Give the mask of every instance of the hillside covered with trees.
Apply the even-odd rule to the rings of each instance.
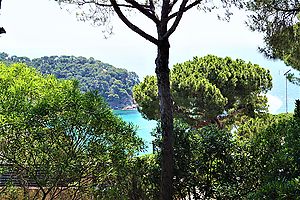
[[[6,53],[0,53],[0,61],[10,64],[18,62],[24,63],[35,68],[43,74],[54,74],[57,78],[64,79],[75,79],[79,81],[80,89],[84,92],[96,90],[108,103],[113,109],[120,109],[133,103],[132,92],[132,87],[139,82],[138,75],[134,72],[129,72],[125,69],[117,68],[93,58],[78,57],[72,56],[46,56],[39,58],[31,59],[27,57],[10,56]]]

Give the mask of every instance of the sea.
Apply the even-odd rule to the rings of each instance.
[[[269,113],[276,114],[288,112],[293,112],[295,107],[295,100],[300,98],[300,86],[295,85],[287,81],[285,75],[284,75],[286,71],[290,70],[290,68],[283,68],[279,65],[275,65],[270,68],[270,72],[273,78],[273,86],[272,90],[267,93],[269,108]],[[157,126],[157,122],[153,120],[151,121],[144,119],[140,113],[136,110],[115,110],[114,113],[122,118],[125,122],[131,123],[137,127],[137,134],[144,140],[147,147],[145,153],[152,153],[152,148],[153,150],[152,143],[153,138],[151,135],[151,131]],[[291,69],[291,73],[293,73],[299,77],[300,75],[298,71]]]
[[[141,153],[145,154],[152,153],[153,151],[153,147],[152,142],[153,138],[151,135],[152,130],[156,127],[157,123],[155,120],[148,120],[142,117],[141,113],[140,113],[136,110],[114,110],[114,113],[120,117],[121,117],[121,119],[136,126],[138,136],[142,138],[146,146],[145,150],[146,151]]]

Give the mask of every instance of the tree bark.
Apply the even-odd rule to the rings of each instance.
[[[169,49],[170,47],[168,39],[160,41],[158,45],[158,52],[156,60],[156,70],[158,88],[158,92],[160,104],[161,124],[162,131],[161,162],[161,175],[160,198],[162,200],[172,200],[173,192],[173,145],[174,141],[173,130],[173,102],[171,97],[170,86],[170,80],[169,76],[170,74],[170,70],[168,66],[169,60]]]

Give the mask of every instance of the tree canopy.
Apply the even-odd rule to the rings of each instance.
[[[300,139],[299,134],[299,112],[297,104],[294,116],[287,114],[272,115],[259,119],[259,118],[250,120],[239,128],[237,133],[238,145],[240,146],[239,153],[239,159],[240,163],[237,163],[240,169],[236,172],[244,179],[242,184],[244,188],[242,193],[248,193],[248,199],[297,199],[300,193],[299,176],[299,160],[300,152],[299,143]]]
[[[133,104],[132,91],[133,86],[139,82],[139,78],[135,72],[128,72],[126,69],[116,68],[93,58],[89,58],[70,56],[46,56],[39,58],[31,59],[27,57],[9,56],[5,53],[0,53],[0,61],[8,63],[12,63],[21,62],[33,67],[43,74],[52,74],[61,79],[74,79],[78,80],[81,91],[85,92],[94,90],[99,92],[99,93],[108,103],[113,109],[119,109]]]
[[[300,71],[299,43],[300,45],[300,31],[299,27],[300,25],[299,21],[300,5],[299,1],[295,0],[272,1],[264,0],[260,1],[252,0],[248,2],[248,8],[254,13],[250,16],[250,20],[249,24],[252,30],[257,30],[261,32],[265,33],[264,41],[266,46],[260,49],[267,57],[272,58],[278,58],[284,61],[288,65]]]
[[[170,71],[169,66],[170,46],[169,38],[177,29],[184,14],[194,8],[206,11],[210,11],[214,9],[221,8],[225,9],[226,16],[230,16],[229,8],[234,5],[241,6],[240,1],[234,0],[221,0],[217,1],[211,0],[158,0],[160,1],[152,0],[147,1],[135,0],[127,0],[123,1],[115,0],[93,0],[89,1],[83,0],[55,0],[59,3],[63,3],[75,5],[80,10],[77,14],[82,21],[90,21],[95,24],[100,25],[106,25],[107,30],[111,30],[110,22],[113,15],[116,14],[118,17],[128,28],[156,46],[157,50],[157,55],[155,61],[155,71],[157,79],[158,95],[160,111],[160,117],[162,128],[163,137],[162,148],[162,162],[160,199],[165,200],[169,200],[173,199],[173,191],[172,187],[173,177],[174,156],[173,146],[174,142],[173,129],[173,104],[170,89]],[[149,24],[153,24],[154,30],[147,32],[144,29],[143,24],[140,26],[136,25],[134,18],[131,17],[131,10],[144,17]]]
[[[115,184],[116,182],[121,183],[120,177],[124,175],[124,165],[142,146],[142,140],[136,136],[135,128],[113,115],[112,111],[98,94],[90,92],[83,93],[79,90],[78,85],[75,81],[67,80],[60,80],[51,75],[42,75],[33,68],[29,68],[23,64],[15,64],[8,66],[0,63],[0,148],[1,172],[3,172],[3,166],[9,165],[9,170],[13,169],[15,175],[25,188],[29,180],[33,180],[44,197],[57,194],[57,192],[68,188],[76,194],[81,194],[82,190],[89,194],[89,192],[104,196],[112,190],[117,194],[122,194],[121,184]]]
[[[267,111],[267,99],[264,94],[272,88],[272,79],[269,71],[255,64],[247,63],[240,59],[233,60],[229,57],[223,58],[211,55],[203,57],[194,57],[193,60],[174,65],[171,74],[171,89],[174,102],[174,113],[175,117],[183,119],[194,126],[204,124],[209,121],[227,116],[233,115],[238,112],[248,115],[254,116],[255,114]],[[147,76],[141,83],[135,86],[133,91],[135,100],[137,101],[140,110],[147,119],[159,119],[159,106],[157,97],[156,78],[153,76]]]

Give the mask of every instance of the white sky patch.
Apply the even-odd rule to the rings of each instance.
[[[269,112],[273,114],[277,114],[279,109],[280,109],[283,104],[283,103],[280,99],[279,97],[271,95],[272,94],[268,94],[266,95],[268,99],[269,111]]]
[[[70,13],[66,11],[67,7],[60,8],[57,2],[53,0],[28,0],[24,1],[16,0],[6,0],[2,3],[0,25],[6,28],[7,34],[1,35],[0,40],[1,52],[5,52],[10,55],[25,56],[32,58],[55,55],[72,55],[77,56],[92,57],[115,66],[125,68],[130,71],[135,71],[142,79],[144,76],[154,74],[155,68],[155,58],[157,53],[156,46],[147,41],[129,29],[117,17],[113,18],[114,33],[109,39],[105,39],[102,33],[103,27],[94,27],[88,22],[78,21],[75,16],[75,11]],[[183,18],[174,34],[170,38],[171,47],[170,52],[170,68],[173,64],[183,62],[191,59],[195,56],[204,56],[208,54],[214,54],[220,56],[231,56],[250,59],[246,56],[251,55],[257,56],[257,46],[262,43],[262,34],[250,31],[245,25],[246,15],[243,11],[234,10],[234,14],[229,22],[221,21],[217,19],[217,11],[205,13],[196,9],[192,10],[184,14]],[[131,13],[130,20],[148,33],[156,37],[156,29],[154,23],[137,13]]]

